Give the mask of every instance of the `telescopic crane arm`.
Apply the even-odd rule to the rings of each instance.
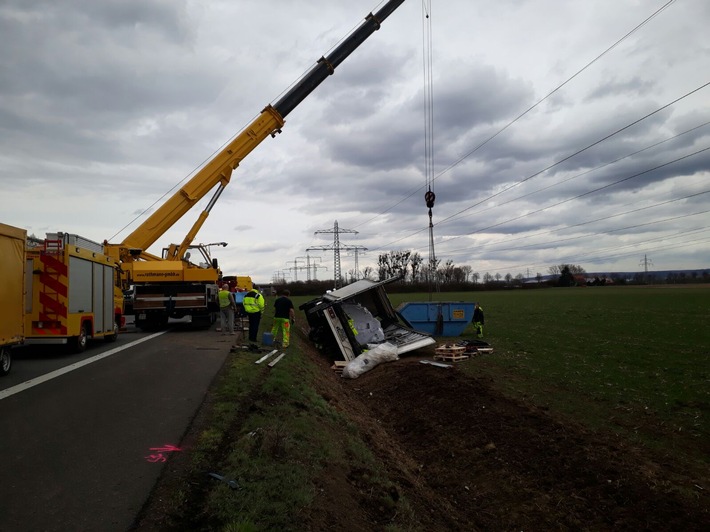
[[[274,105],[268,105],[255,120],[244,129],[223,149],[190,179],[184,186],[150,216],[118,245],[108,244],[110,254],[125,262],[141,259],[156,260],[155,256],[148,254],[147,250],[198,202],[214,188],[219,185],[212,200],[179,246],[171,245],[167,260],[180,260],[203,224],[216,200],[230,181],[232,172],[248,154],[270,135],[274,136],[281,131],[286,116],[297,106],[321,83],[357,48],[373,33],[380,28],[381,23],[406,0],[390,0],[374,14],[370,13],[359,27],[355,30],[329,55],[321,58],[313,68],[305,75]]]

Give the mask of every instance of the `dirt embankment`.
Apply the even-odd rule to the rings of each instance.
[[[558,420],[545,411],[535,409],[500,395],[483,379],[469,377],[457,368],[443,369],[418,363],[420,358],[410,357],[377,367],[353,381],[329,375],[322,380],[320,394],[361,428],[368,444],[387,466],[389,478],[398,486],[390,498],[405,497],[416,514],[416,522],[425,530],[710,530],[710,502],[707,472],[686,470],[669,457],[659,457],[611,436],[591,432],[574,422]],[[351,530],[378,529],[391,523],[406,527],[394,507],[373,504],[373,495],[362,491],[357,472],[329,471],[326,491],[310,514],[312,529]],[[328,373],[328,363],[314,353],[308,353]]]

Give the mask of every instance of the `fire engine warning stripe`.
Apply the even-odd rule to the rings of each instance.
[[[67,276],[68,270],[68,266],[58,259],[50,255],[42,254],[40,257],[40,261],[45,264],[47,268],[51,268],[56,273],[63,276]]]
[[[67,366],[38,377],[4,390],[0,390],[0,400],[4,399],[65,374],[118,353],[122,351],[159,336],[166,333],[166,331],[159,332],[110,350],[90,358]]]

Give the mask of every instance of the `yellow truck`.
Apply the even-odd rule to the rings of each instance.
[[[220,279],[222,283],[228,283],[230,287],[230,291],[235,292],[245,292],[253,289],[253,284],[252,280],[250,276],[224,276]]]
[[[25,278],[25,258],[26,230],[0,223],[0,375],[7,375],[11,369],[12,361],[11,348],[24,342],[24,322],[23,317]]]
[[[45,239],[29,238],[25,252],[26,264],[26,305],[24,319],[25,340],[26,344],[66,344],[75,352],[85,351],[89,339],[103,339],[107,341],[115,341],[124,322],[123,311],[123,293],[120,286],[118,266],[109,256],[104,254],[103,245],[77,235],[59,232],[47,234]]]

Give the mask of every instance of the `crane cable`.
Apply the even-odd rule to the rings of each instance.
[[[434,159],[433,155],[434,135],[433,69],[433,58],[431,0],[422,0],[422,24],[423,28],[422,35],[423,58],[424,110],[424,146],[425,150],[424,159],[424,168],[426,192],[424,196],[429,218],[429,265],[427,275],[429,286],[429,296],[431,301],[432,283],[438,293],[440,289],[438,277],[436,273],[438,265],[435,252],[433,230],[433,209],[435,201],[434,182]]]

